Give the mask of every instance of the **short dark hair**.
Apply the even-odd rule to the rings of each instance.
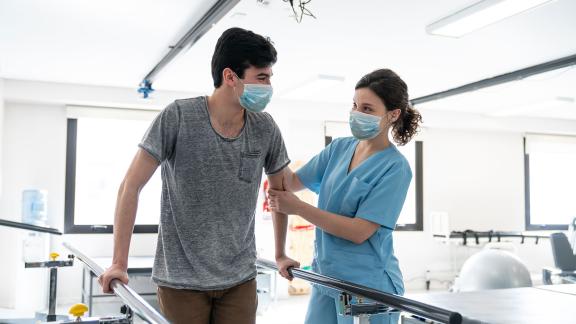
[[[373,91],[382,101],[388,110],[400,109],[401,112],[398,118],[393,124],[392,129],[393,140],[400,145],[404,145],[408,143],[414,135],[418,132],[420,124],[422,121],[422,116],[417,110],[413,108],[409,100],[408,92],[408,88],[406,84],[394,71],[387,69],[378,69],[362,77],[356,85],[355,89],[363,88],[367,88]]]
[[[244,78],[244,71],[251,66],[262,68],[270,66],[276,63],[277,59],[277,52],[270,40],[251,31],[235,27],[227,30],[221,35],[217,42],[212,59],[211,66],[212,75],[215,88],[221,87],[222,81],[222,71],[226,68],[232,69],[240,78]]]

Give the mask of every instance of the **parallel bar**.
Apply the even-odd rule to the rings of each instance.
[[[390,307],[401,311],[405,311],[414,315],[448,324],[459,324],[464,322],[461,314],[423,303],[399,296],[383,292],[367,287],[359,285],[311,272],[295,268],[289,268],[290,274],[296,278],[304,279],[310,282],[351,294],[352,295],[369,299],[381,303]],[[268,260],[258,259],[257,265],[274,270],[278,270],[276,264]]]
[[[6,220],[0,219],[0,226],[4,226],[16,228],[33,231],[37,232],[41,232],[53,234],[58,235],[62,235],[62,233],[56,229],[23,223]]]
[[[433,234],[433,237],[437,238],[452,239],[463,239],[463,244],[466,245],[468,240],[471,239],[475,240],[477,245],[479,242],[479,238],[488,238],[490,242],[493,239],[499,242],[501,238],[521,238],[523,244],[525,239],[536,239],[536,245],[540,239],[549,239],[549,235],[528,234],[524,234],[521,232],[508,232],[486,231],[468,231],[453,231],[448,234]]]
[[[548,239],[549,237],[548,235],[526,234],[519,233],[515,232],[492,232],[491,234],[488,232],[471,232],[467,233],[467,237],[472,237],[476,236],[484,238],[487,237],[497,238],[498,236],[502,238],[505,237],[509,237],[540,238],[544,238]],[[465,234],[462,232],[452,232],[449,234],[449,238],[460,238]],[[447,238],[448,235],[440,234],[434,234],[434,237],[440,237]]]
[[[116,279],[111,282],[111,287],[116,295],[137,314],[144,320],[153,324],[168,324],[171,323],[158,312],[153,308],[140,296],[128,286]],[[66,242],[62,244],[73,253],[75,257],[89,267],[96,276],[100,276],[105,270],[81,252]]]
[[[167,65],[183,50],[189,47],[199,40],[211,27],[211,26],[217,22],[231,9],[241,0],[218,0],[208,11],[170,50],[153,68],[144,78],[143,83],[147,82],[151,85],[159,72]]]
[[[420,104],[464,93],[469,92],[496,85],[508,82],[520,80],[530,76],[570,66],[576,64],[576,54],[518,70],[467,84],[451,89],[412,99],[411,102],[414,105]]]
[[[52,261],[32,262],[25,262],[25,268],[40,268],[38,267],[47,268],[62,267],[69,266],[73,266],[73,259],[68,259],[70,260],[62,261]]]

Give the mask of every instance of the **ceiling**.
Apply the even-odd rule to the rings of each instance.
[[[215,1],[204,0],[200,1],[178,0],[163,1],[143,0],[124,0],[120,1],[106,0],[91,1],[63,0],[0,0],[0,76],[4,78],[125,87],[136,88],[144,75],[164,54],[167,47],[177,41]]]
[[[212,91],[210,60],[217,38],[227,28],[237,25],[271,37],[279,53],[279,61],[274,67],[273,84],[277,98],[322,102],[350,103],[355,82],[364,74],[377,68],[388,67],[399,73],[409,85],[411,98],[418,97],[576,53],[576,0],[558,0],[491,25],[458,39],[427,35],[424,29],[426,25],[476,0],[406,0],[400,1],[364,0],[346,1],[312,0],[307,6],[317,18],[305,17],[301,23],[296,22],[287,3],[280,0],[243,0],[186,53],[180,56],[160,74],[154,85],[159,91],[166,90],[208,93]],[[16,79],[37,80],[136,88],[141,79],[179,38],[215,0],[194,1],[176,0],[159,2],[147,0],[102,1],[44,0],[0,0],[0,77]],[[492,89],[443,100],[426,105],[424,109],[468,112],[498,116],[498,109],[507,109],[503,115],[539,116],[538,108],[512,109],[522,100],[530,103],[558,101],[567,108],[553,118],[576,119],[575,91],[576,71],[553,71],[539,81],[526,81],[520,86],[502,85],[500,90]],[[486,94],[499,91],[508,95],[474,100]],[[342,81],[318,83],[319,75]]]
[[[449,97],[418,105],[419,109],[425,109],[429,111],[454,111],[496,117],[512,117],[517,116],[576,120],[576,65],[536,75],[524,79],[494,86],[475,91]]]

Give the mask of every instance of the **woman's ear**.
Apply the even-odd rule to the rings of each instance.
[[[395,123],[398,119],[401,113],[401,109],[394,109],[394,110],[387,112],[392,115],[391,116],[390,121],[391,119],[391,123]]]

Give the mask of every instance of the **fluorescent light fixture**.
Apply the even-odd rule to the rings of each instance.
[[[571,97],[557,97],[555,98],[541,101],[528,104],[513,106],[508,108],[504,108],[485,114],[493,117],[504,117],[517,116],[522,115],[529,116],[540,111],[548,111],[552,109],[565,108],[569,111],[574,111],[574,108],[576,108],[576,99]]]
[[[293,87],[281,92],[280,97],[284,99],[301,100],[311,100],[330,99],[323,96],[326,95],[325,91],[333,89],[344,84],[345,77],[336,75],[319,74],[314,77],[304,81]],[[318,98],[319,96],[323,97]]]
[[[457,38],[486,26],[536,7],[555,0],[482,0],[426,26],[426,30],[429,34],[453,37]]]

